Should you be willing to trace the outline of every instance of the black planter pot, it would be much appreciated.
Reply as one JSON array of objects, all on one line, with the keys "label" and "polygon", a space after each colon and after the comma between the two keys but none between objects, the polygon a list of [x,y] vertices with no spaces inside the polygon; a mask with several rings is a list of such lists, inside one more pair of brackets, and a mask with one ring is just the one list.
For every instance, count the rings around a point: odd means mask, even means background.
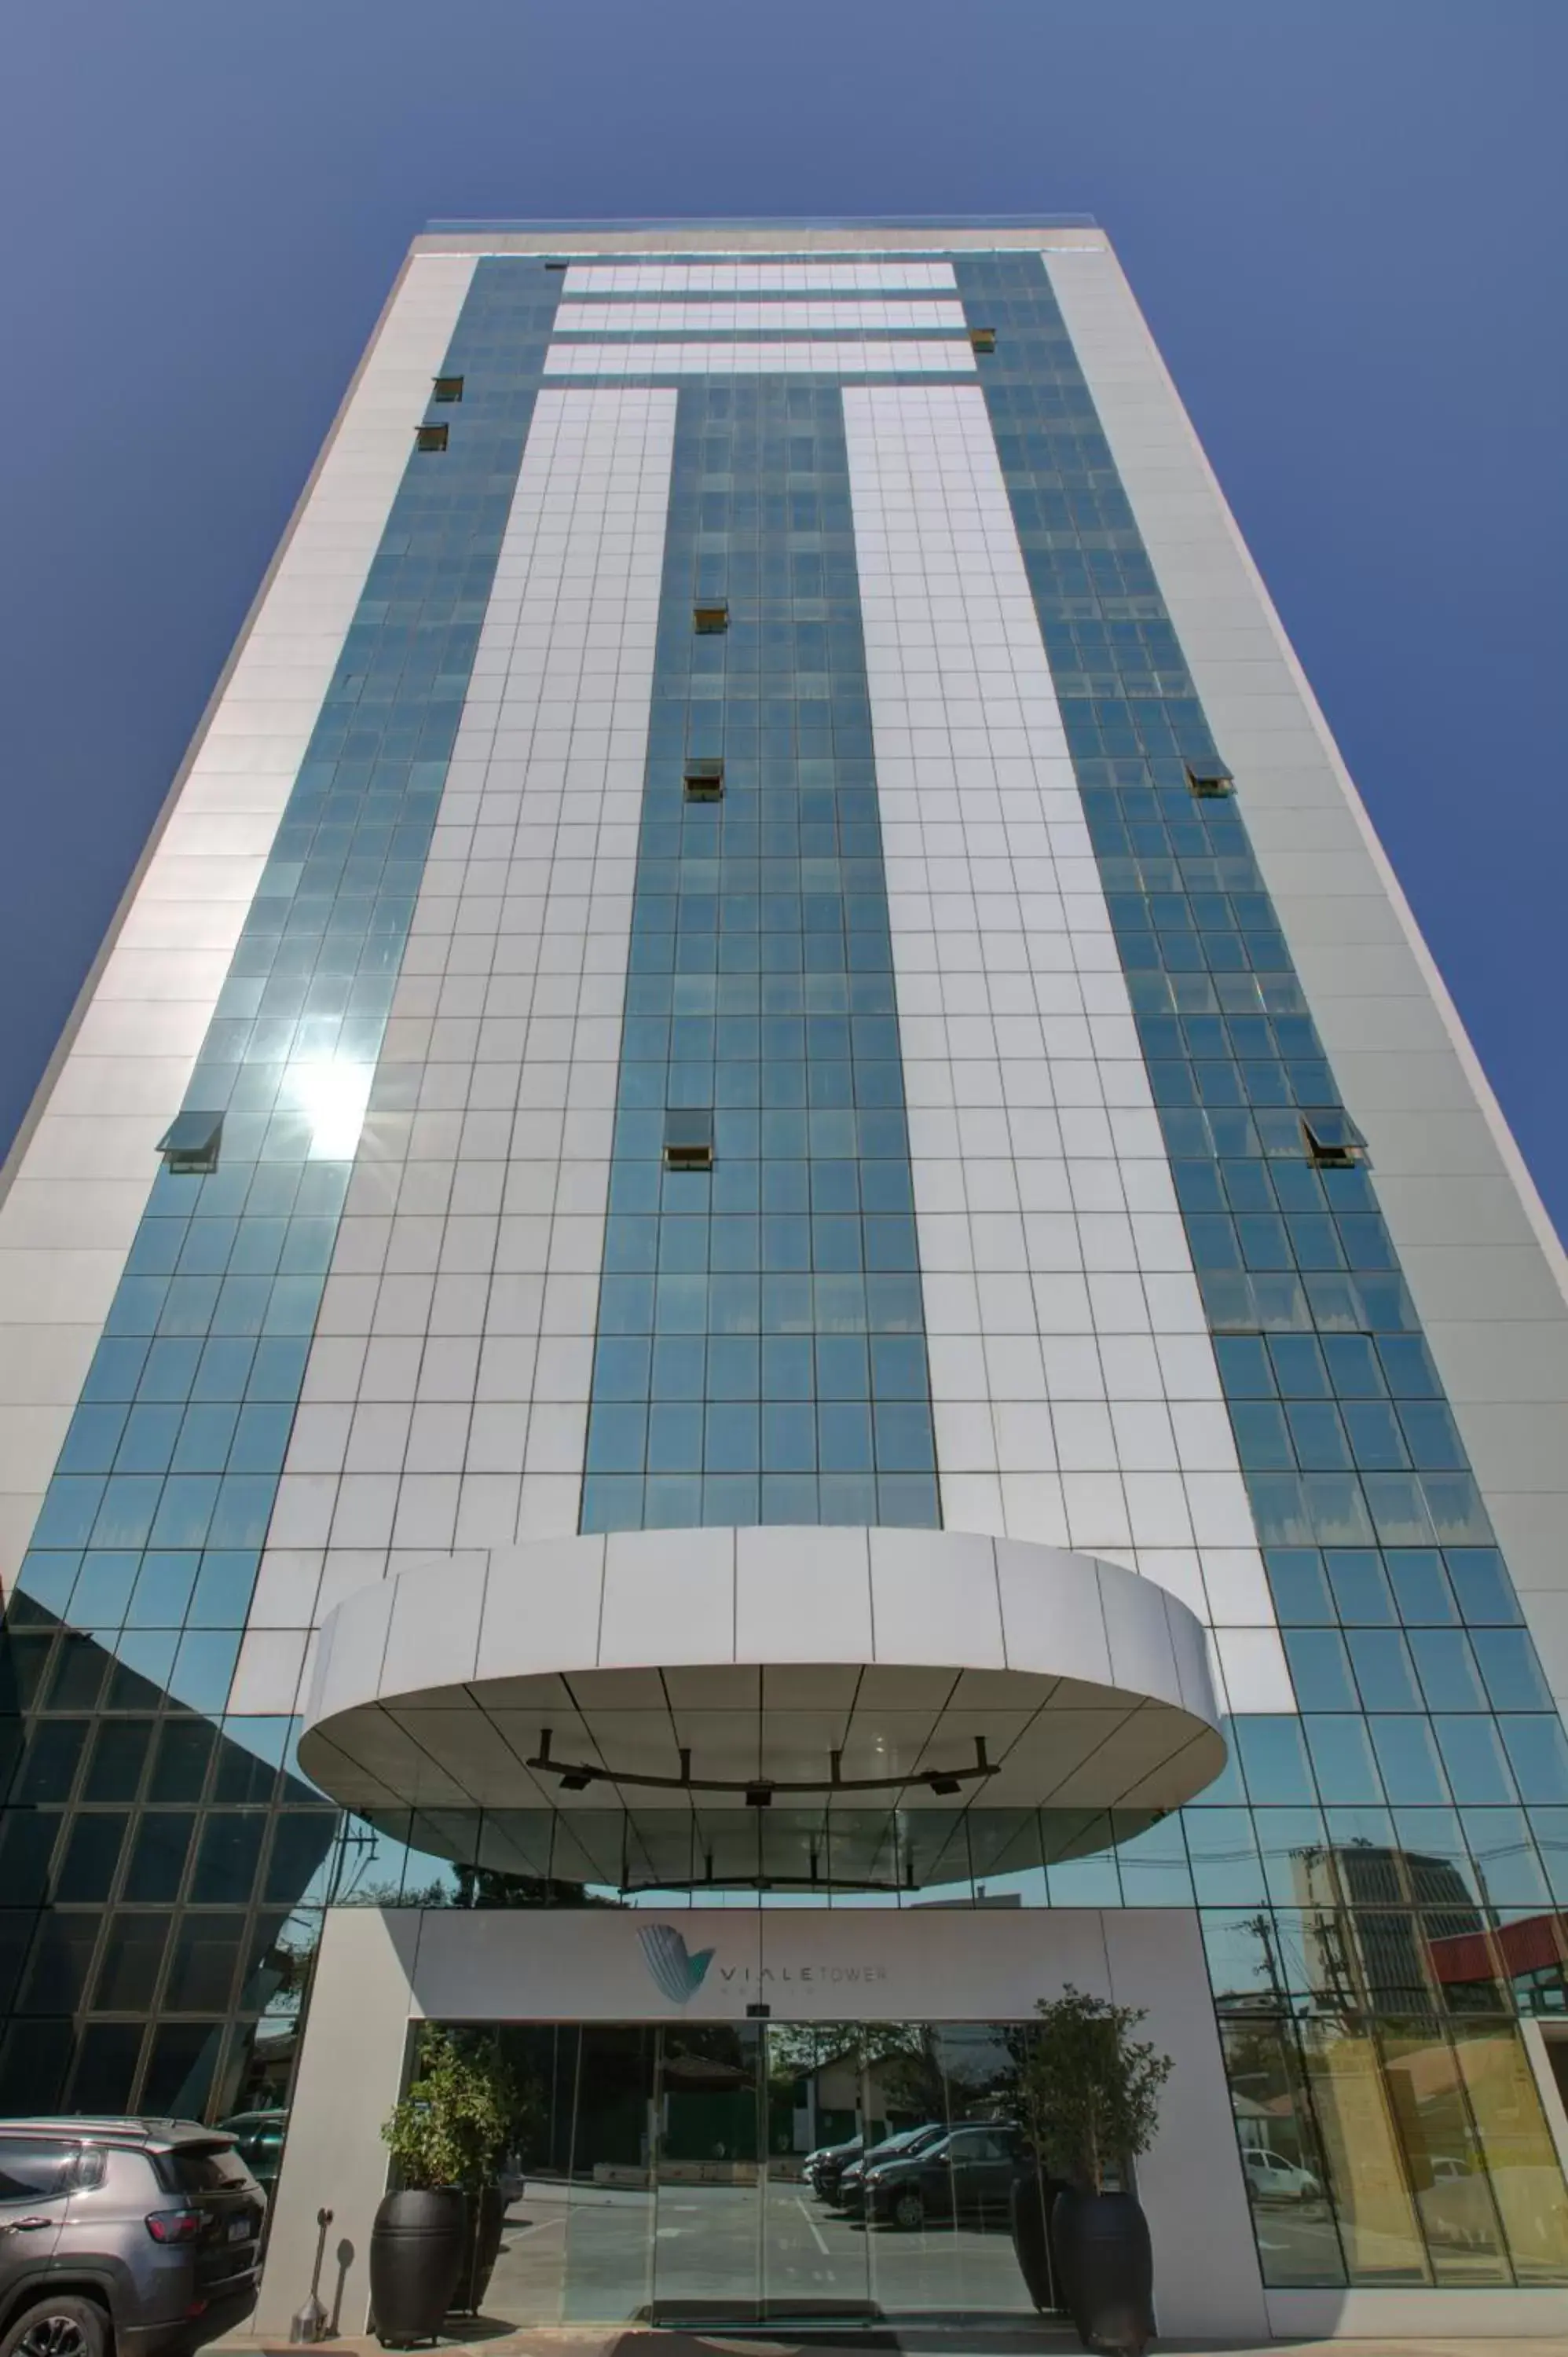
[{"label": "black planter pot", "polygon": [[1054,2179],[1048,2183],[1047,2206],[1048,2250],[1058,2310],[1070,2315],[1074,2312],[1070,2274],[1071,2252],[1069,2244],[1069,2230],[1061,2198],[1072,2190],[1069,2182]]},{"label": "black planter pot", "polygon": [[1036,2311],[1047,2312],[1058,2305],[1049,2244],[1049,2217],[1052,2194],[1048,2181],[1032,2171],[1015,2178],[1010,2190],[1010,2222],[1014,2248],[1030,2298]]},{"label": "black planter pot", "polygon": [[467,2196],[465,2239],[456,2287],[451,2304],[454,2312],[478,2316],[499,2253],[507,2205],[499,2185],[489,2184]]},{"label": "black planter pot", "polygon": [[370,2244],[370,2282],[374,2328],[383,2345],[396,2348],[435,2338],[451,2306],[462,2266],[467,2232],[467,2202],[459,2189],[407,2190],[386,2196],[377,2210]]},{"label": "black planter pot", "polygon": [[1052,2214],[1052,2240],[1058,2255],[1061,2294],[1085,2349],[1105,2357],[1140,2357],[1154,2331],[1152,2296],[1152,2250],[1146,2220],[1134,2195],[1126,2192],[1102,2193],[1069,2189],[1059,2194]]}]

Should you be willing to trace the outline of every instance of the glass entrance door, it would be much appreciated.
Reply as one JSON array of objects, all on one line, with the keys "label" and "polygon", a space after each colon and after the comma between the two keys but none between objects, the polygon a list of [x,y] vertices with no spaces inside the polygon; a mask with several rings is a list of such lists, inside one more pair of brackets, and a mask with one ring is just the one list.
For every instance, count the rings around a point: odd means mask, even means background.
[{"label": "glass entrance door", "polygon": [[654,2106],[652,2320],[659,2324],[755,2323],[762,2315],[762,2223],[767,2151],[764,2108],[767,2045],[761,2025],[694,2024],[666,2027],[660,2035]]},{"label": "glass entrance door", "polygon": [[868,2253],[863,2225],[848,2209],[825,2204],[806,2174],[806,2163],[815,2149],[848,2143],[856,2159],[866,2142],[875,2142],[884,2121],[873,2117],[863,2025],[771,2025],[765,2039],[768,2149],[762,2195],[762,2305],[768,2319],[861,2319],[871,2312]]},{"label": "glass entrance door", "polygon": [[[746,2022],[504,2025],[495,2032],[519,2092],[518,2130],[503,2172],[510,2186],[505,2236],[485,2310],[521,2328],[562,2322],[684,2325],[698,2330],[767,2322],[1036,2320],[1009,2232],[1012,2187],[1029,2161],[1017,2126],[1016,2073],[1024,2025],[913,2023],[809,2024]],[[872,2172],[868,2186],[854,2172],[864,2154]]]},{"label": "glass entrance door", "polygon": [[865,2239],[844,2215],[821,2208],[804,2170],[811,2142],[853,2142],[883,2125],[869,2121],[863,2038],[856,2027],[693,2025],[664,2029],[658,2067],[652,2313],[659,2324],[741,2323],[787,2318],[861,2318],[870,2310]]}]

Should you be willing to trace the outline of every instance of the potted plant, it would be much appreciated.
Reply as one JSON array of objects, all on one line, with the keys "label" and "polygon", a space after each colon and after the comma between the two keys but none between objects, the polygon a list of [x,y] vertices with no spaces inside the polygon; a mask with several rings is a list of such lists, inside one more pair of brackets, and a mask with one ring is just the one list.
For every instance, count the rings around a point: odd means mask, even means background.
[{"label": "potted plant", "polygon": [[[1130,2182],[1132,2163],[1151,2146],[1157,2127],[1160,2093],[1173,2068],[1170,2059],[1133,2036],[1145,2014],[1083,1993],[1068,1984],[1059,1998],[1037,2000],[1038,2028],[1025,2046],[1018,2089],[1024,2124],[1047,2179],[1026,2177],[1014,2190],[1015,2239],[1023,2270],[1037,2306],[1045,2304],[1036,2287],[1054,2274],[1057,2300],[1070,2312],[1084,2348],[1122,2357],[1140,2357],[1153,2333],[1152,2254],[1147,2224]],[[1049,2247],[1046,2245],[1047,2195],[1052,2177],[1061,2186],[1049,2208]]]},{"label": "potted plant", "polygon": [[384,2346],[402,2346],[436,2337],[445,2316],[456,2305],[477,2313],[499,2250],[504,2207],[493,2167],[509,2136],[514,2110],[510,2075],[486,2042],[442,2028],[426,2027],[421,2034],[415,2069],[406,2093],[381,2127],[402,2183],[378,2208],[371,2242],[370,2272],[374,2327]]}]

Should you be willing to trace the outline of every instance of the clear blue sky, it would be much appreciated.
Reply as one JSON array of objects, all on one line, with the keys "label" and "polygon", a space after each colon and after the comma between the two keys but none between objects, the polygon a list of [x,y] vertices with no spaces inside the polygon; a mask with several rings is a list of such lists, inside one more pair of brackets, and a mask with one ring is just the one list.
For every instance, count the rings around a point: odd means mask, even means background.
[{"label": "clear blue sky", "polygon": [[11,362],[0,462],[0,734],[6,851],[0,870],[0,1136],[16,1126],[410,237],[429,216],[1092,211],[1110,231],[1560,1227],[1568,1225],[1568,1103],[1563,1047],[1568,759],[1563,719],[1568,7],[1555,0],[44,0],[8,10],[0,120],[0,314]]}]

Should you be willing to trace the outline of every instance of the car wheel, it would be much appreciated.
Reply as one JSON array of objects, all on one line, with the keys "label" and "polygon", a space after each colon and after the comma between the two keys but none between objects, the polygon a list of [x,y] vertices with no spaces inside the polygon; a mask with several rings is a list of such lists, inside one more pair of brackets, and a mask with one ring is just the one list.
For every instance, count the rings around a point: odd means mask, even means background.
[{"label": "car wheel", "polygon": [[0,2341],[0,2357],[104,2357],[108,2341],[107,2320],[103,2311],[91,2301],[69,2295],[41,2301],[21,2313]]},{"label": "car wheel", "polygon": [[922,2195],[916,2187],[902,2189],[897,2195],[892,2207],[892,2217],[895,2226],[905,2231],[918,2230],[924,2224],[925,2208]]}]

